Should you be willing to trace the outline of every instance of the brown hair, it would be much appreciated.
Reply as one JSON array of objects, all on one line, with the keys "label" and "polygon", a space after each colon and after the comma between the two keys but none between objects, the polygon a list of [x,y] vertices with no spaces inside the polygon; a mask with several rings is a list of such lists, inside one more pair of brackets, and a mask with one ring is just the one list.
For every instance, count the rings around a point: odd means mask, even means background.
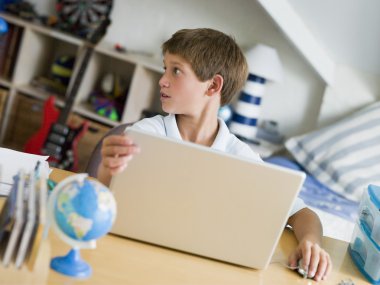
[{"label": "brown hair", "polygon": [[221,75],[224,80],[221,95],[221,104],[222,106],[231,102],[235,94],[241,90],[248,76],[248,68],[246,60],[241,50],[233,38],[219,31],[207,28],[201,28],[199,29],[182,29],[173,34],[170,39],[163,43],[162,48],[163,55],[167,52],[180,56],[189,62],[199,80],[203,82],[212,78],[217,74]]}]

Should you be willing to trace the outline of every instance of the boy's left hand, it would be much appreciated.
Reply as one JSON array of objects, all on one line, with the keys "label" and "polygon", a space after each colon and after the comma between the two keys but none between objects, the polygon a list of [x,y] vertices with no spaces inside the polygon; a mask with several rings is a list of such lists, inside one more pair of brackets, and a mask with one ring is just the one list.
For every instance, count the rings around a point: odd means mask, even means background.
[{"label": "boy's left hand", "polygon": [[302,269],[307,270],[308,273],[307,277],[312,278],[316,281],[325,280],[330,273],[332,269],[332,263],[329,254],[317,243],[312,241],[305,239],[300,242],[295,250],[289,255],[288,262],[290,267],[297,267],[300,259],[303,259],[299,265]]}]

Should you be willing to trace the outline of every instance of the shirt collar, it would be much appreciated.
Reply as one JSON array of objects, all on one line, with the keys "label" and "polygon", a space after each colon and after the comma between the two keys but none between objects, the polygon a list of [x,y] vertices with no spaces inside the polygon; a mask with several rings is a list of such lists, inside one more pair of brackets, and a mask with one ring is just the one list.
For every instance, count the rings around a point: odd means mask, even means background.
[{"label": "shirt collar", "polygon": [[[227,147],[227,139],[230,133],[228,128],[224,121],[222,119],[218,118],[219,128],[217,135],[211,147],[213,149],[219,150],[221,151],[225,151]],[[170,114],[166,116],[165,115],[164,120],[165,128],[167,137],[182,140],[176,121],[175,115],[174,114]]]},{"label": "shirt collar", "polygon": [[166,116],[165,115],[164,120],[165,128],[167,137],[177,139],[182,140],[176,121],[175,115],[174,114],[170,114]]},{"label": "shirt collar", "polygon": [[220,118],[218,118],[219,128],[217,135],[211,147],[211,148],[222,151],[226,151],[228,142],[228,137],[229,139],[230,132],[227,126],[224,121]]}]

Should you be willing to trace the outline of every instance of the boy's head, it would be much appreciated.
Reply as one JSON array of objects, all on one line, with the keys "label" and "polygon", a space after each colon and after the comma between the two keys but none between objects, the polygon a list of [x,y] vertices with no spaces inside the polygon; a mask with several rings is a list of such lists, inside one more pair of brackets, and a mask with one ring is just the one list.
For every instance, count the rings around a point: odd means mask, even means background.
[{"label": "boy's head", "polygon": [[162,48],[163,54],[167,53],[178,55],[182,57],[189,62],[198,79],[203,82],[211,79],[218,74],[222,76],[224,80],[221,95],[221,106],[230,103],[234,95],[243,87],[248,75],[248,68],[246,60],[241,50],[233,38],[221,32],[207,28],[201,28],[199,29],[185,29],[177,31],[170,39],[163,43]]}]

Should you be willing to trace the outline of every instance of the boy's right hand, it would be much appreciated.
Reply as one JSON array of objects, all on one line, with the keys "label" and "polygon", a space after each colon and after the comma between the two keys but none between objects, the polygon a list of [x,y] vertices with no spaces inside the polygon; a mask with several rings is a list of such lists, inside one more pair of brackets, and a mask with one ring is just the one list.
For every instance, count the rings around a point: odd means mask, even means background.
[{"label": "boy's right hand", "polygon": [[107,176],[111,176],[121,172],[127,167],[128,163],[133,157],[133,155],[140,152],[140,148],[125,134],[121,135],[112,135],[105,138],[103,142],[101,150],[101,154],[102,158],[100,166]]}]

